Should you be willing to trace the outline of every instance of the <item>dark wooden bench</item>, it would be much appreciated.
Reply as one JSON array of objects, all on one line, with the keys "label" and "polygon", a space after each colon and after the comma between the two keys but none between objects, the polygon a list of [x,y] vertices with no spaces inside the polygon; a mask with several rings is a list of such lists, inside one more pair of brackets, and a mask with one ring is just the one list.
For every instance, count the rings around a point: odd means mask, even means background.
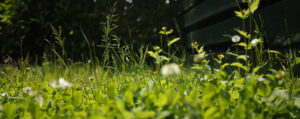
[{"label": "dark wooden bench", "polygon": [[[186,9],[182,13],[179,17],[180,25],[183,32],[183,36],[186,43],[189,47],[191,42],[196,41],[201,44],[205,45],[209,47],[219,49],[223,46],[228,48],[228,44],[231,44],[231,39],[223,36],[227,34],[232,35],[238,34],[234,30],[234,28],[238,28],[242,29],[242,23],[241,19],[237,18],[234,13],[234,10],[238,10],[238,6],[234,0],[186,0],[184,3]],[[300,0],[262,0],[258,10],[255,13],[255,17],[258,21],[258,16],[261,16],[263,23],[263,27],[268,37],[273,38],[279,35],[285,35],[293,33],[300,33]],[[241,4],[242,7],[247,8],[247,4]],[[249,26],[247,22],[245,26]]]}]

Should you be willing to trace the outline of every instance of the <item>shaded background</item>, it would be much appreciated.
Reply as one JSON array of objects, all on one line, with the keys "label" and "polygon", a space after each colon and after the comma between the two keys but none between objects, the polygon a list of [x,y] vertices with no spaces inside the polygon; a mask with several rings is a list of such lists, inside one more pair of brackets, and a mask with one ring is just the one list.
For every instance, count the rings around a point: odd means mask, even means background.
[{"label": "shaded background", "polygon": [[[50,50],[55,40],[51,30],[50,25],[62,29],[62,36],[65,37],[65,48],[68,53],[69,51],[68,57],[75,59],[79,59],[83,56],[88,56],[88,46],[80,31],[80,26],[93,46],[101,44],[101,36],[103,33],[102,27],[100,23],[104,21],[110,7],[117,1],[117,14],[118,22],[115,23],[120,26],[116,30],[116,34],[121,37],[122,42],[133,43],[134,47],[138,48],[143,45],[150,44],[154,45],[159,42],[159,31],[162,26],[172,27],[174,30],[177,23],[174,18],[179,15],[182,10],[182,0],[0,0],[0,39],[1,49],[0,47],[1,58],[4,59],[8,56],[15,58],[19,58],[21,55],[21,45],[23,56],[41,56],[45,52],[51,52]],[[99,48],[95,48],[98,56],[100,56],[103,49]],[[180,31],[175,30],[175,35]]]}]

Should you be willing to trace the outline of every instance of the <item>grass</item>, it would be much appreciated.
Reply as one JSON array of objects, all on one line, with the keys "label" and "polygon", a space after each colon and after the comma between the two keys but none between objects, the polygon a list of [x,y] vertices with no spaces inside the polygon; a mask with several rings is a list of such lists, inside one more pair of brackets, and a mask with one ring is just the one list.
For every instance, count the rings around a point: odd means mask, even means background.
[{"label": "grass", "polygon": [[[206,119],[219,118],[231,118],[235,119],[248,118],[258,119],[271,118],[300,118],[300,78],[294,70],[300,62],[296,52],[281,53],[277,51],[263,48],[263,35],[236,29],[238,40],[243,39],[243,42],[234,42],[235,48],[240,47],[245,49],[245,55],[238,52],[228,52],[216,56],[206,53],[205,48],[196,42],[192,42],[191,46],[196,52],[192,66],[186,65],[186,54],[179,49],[173,50],[175,44],[180,38],[172,37],[173,30],[169,30],[165,27],[159,32],[162,36],[160,40],[160,46],[149,47],[141,47],[137,53],[131,51],[133,46],[120,44],[120,38],[113,34],[118,25],[112,25],[114,17],[107,17],[107,21],[103,25],[103,43],[99,47],[105,48],[105,52],[100,60],[93,54],[88,39],[82,30],[81,31],[89,47],[91,61],[77,62],[66,60],[67,54],[64,49],[65,42],[61,35],[61,27],[57,30],[53,27],[54,34],[61,51],[57,51],[55,47],[51,48],[52,53],[44,53],[42,65],[28,65],[28,57],[17,62],[12,61],[0,69],[0,118],[14,119],[19,118],[37,119],[48,118],[88,118],[92,119],[113,118],[125,118],[129,119],[140,118],[154,118],[158,119],[165,118],[202,118]],[[258,8],[252,5],[259,5],[256,1],[249,6],[248,14],[236,11],[237,16],[245,20]],[[153,57],[153,66],[146,62],[146,57]],[[181,54],[180,58],[176,57],[177,52]],[[253,43],[253,38],[258,41]]]}]

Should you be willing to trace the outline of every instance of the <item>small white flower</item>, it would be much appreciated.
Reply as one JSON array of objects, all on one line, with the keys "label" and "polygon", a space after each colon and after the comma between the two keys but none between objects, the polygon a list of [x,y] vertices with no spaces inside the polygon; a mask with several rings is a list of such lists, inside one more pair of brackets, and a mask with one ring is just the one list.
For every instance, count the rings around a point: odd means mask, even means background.
[{"label": "small white flower", "polygon": [[255,40],[254,38],[251,42],[252,46],[256,46],[259,42],[259,40],[255,38]]},{"label": "small white flower", "polygon": [[241,36],[235,35],[232,37],[232,42],[236,43],[240,41],[241,38],[239,37]]},{"label": "small white flower", "polygon": [[203,53],[200,53],[196,55],[194,55],[194,59],[193,57],[194,62],[198,63],[202,61],[206,56],[205,52],[201,52]]},{"label": "small white flower", "polygon": [[8,93],[6,92],[0,94],[2,97],[8,96]]},{"label": "small white flower", "polygon": [[27,87],[29,86],[23,88],[23,92],[26,93],[30,92],[32,90],[31,87]]},{"label": "small white flower", "polygon": [[171,2],[168,0],[166,0],[165,3],[168,4]]},{"label": "small white flower", "polygon": [[184,92],[185,97],[186,96],[188,95],[188,94],[186,90]]},{"label": "small white flower", "polygon": [[64,88],[62,89],[67,88],[73,87],[72,86],[73,84],[68,82],[65,80],[63,79],[65,78],[61,78],[57,81],[59,82],[55,81],[53,81],[50,85],[51,87],[56,88]]},{"label": "small white flower", "polygon": [[180,73],[180,66],[174,63],[170,63],[172,64],[167,64],[163,66],[161,70],[161,74],[164,76],[168,76],[179,75]]},{"label": "small white flower", "polygon": [[58,85],[56,81],[52,81],[54,82],[50,83],[50,86],[54,88],[58,88]]},{"label": "small white flower", "polygon": [[63,79],[65,78],[60,78],[58,82],[60,87],[63,88],[67,87],[68,88],[72,87],[73,84],[70,83],[65,80]]},{"label": "small white flower", "polygon": [[28,87],[24,87],[23,90],[24,93],[30,95],[28,96],[33,96],[35,93],[32,89],[31,87],[27,86]]}]

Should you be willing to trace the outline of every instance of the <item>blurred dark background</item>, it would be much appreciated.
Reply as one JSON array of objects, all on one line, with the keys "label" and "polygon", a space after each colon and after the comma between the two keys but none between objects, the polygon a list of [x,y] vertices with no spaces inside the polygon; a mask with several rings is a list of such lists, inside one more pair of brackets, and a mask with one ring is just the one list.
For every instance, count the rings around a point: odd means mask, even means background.
[{"label": "blurred dark background", "polygon": [[50,27],[51,24],[56,28],[62,28],[62,36],[65,37],[65,48],[68,53],[68,57],[74,59],[79,59],[83,56],[88,56],[89,50],[87,44],[82,35],[80,29],[81,28],[86,35],[92,46],[95,47],[97,55],[101,56],[102,49],[95,46],[101,44],[101,42],[103,31],[100,23],[105,21],[105,17],[115,2],[117,2],[117,11],[116,13],[118,20],[115,24],[119,26],[115,31],[123,43],[133,43],[134,47],[138,48],[143,45],[150,44],[154,45],[159,42],[160,38],[158,33],[162,26],[175,29],[175,35],[181,31],[176,31],[176,26],[177,22],[174,18],[179,15],[183,9],[182,0],[0,0],[0,47],[1,59],[5,59],[8,56],[15,58],[20,58],[22,53],[23,56],[28,55],[32,57],[41,56],[45,52],[50,53],[52,45],[55,40],[54,36]]}]

